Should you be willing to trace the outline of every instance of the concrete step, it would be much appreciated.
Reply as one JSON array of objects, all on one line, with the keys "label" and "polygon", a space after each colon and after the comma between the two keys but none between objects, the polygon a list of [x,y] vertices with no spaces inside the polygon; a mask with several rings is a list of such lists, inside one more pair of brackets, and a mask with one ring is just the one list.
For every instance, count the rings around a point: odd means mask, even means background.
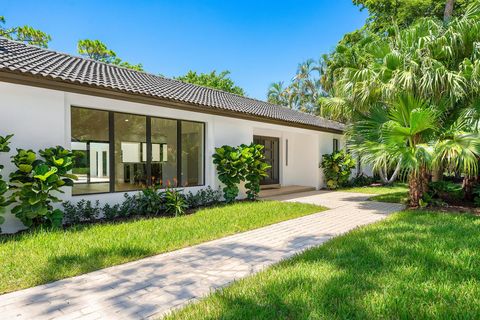
[{"label": "concrete step", "polygon": [[259,196],[261,198],[265,198],[277,196],[284,195],[299,193],[317,190],[313,187],[292,185],[294,186],[283,186],[279,188],[262,190],[260,191]]}]

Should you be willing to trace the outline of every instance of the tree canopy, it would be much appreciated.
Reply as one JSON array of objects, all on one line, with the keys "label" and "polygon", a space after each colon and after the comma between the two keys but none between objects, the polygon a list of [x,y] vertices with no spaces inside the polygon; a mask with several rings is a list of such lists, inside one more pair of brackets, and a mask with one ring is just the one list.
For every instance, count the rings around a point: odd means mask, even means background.
[{"label": "tree canopy", "polygon": [[51,36],[44,32],[27,25],[22,26],[10,27],[6,27],[6,20],[4,16],[0,16],[0,36],[13,40],[19,41],[46,48],[48,47],[48,44],[51,40]]},{"label": "tree canopy", "polygon": [[[391,29],[393,25],[397,25],[401,28],[407,27],[420,18],[427,17],[434,17],[440,19],[444,18],[445,10],[446,0],[352,0],[355,5],[360,6],[361,10],[368,9],[369,16],[367,20],[367,26],[373,31],[387,31]],[[454,14],[459,17],[464,13],[468,4],[472,0],[456,0]]]},{"label": "tree canopy", "polygon": [[143,71],[143,67],[142,64],[131,64],[119,58],[115,52],[107,47],[101,40],[95,40],[85,39],[78,41],[77,46],[78,53],[84,56],[94,60],[116,65],[127,68],[139,71]]},{"label": "tree canopy", "polygon": [[479,133],[480,115],[480,62],[477,44],[480,40],[480,1],[476,1],[466,9],[466,13],[445,23],[437,18],[421,19],[411,26],[401,30],[397,28],[393,36],[374,40],[363,48],[366,63],[338,69],[333,86],[336,96],[332,98],[325,98],[324,105],[338,115],[348,114],[351,121],[348,133],[350,150],[357,153],[368,163],[384,175],[395,166],[401,167],[408,179],[410,187],[410,201],[413,206],[421,205],[423,197],[427,191],[430,175],[437,171],[464,177],[464,186],[466,197],[471,193],[470,184],[478,174],[478,163],[480,155],[480,137]]},{"label": "tree canopy", "polygon": [[218,74],[215,70],[209,73],[198,73],[194,71],[190,70],[185,75],[181,76],[175,77],[175,79],[185,82],[212,88],[240,95],[245,96],[245,91],[240,87],[236,85],[233,80],[229,77],[230,71],[226,70],[219,73]]}]

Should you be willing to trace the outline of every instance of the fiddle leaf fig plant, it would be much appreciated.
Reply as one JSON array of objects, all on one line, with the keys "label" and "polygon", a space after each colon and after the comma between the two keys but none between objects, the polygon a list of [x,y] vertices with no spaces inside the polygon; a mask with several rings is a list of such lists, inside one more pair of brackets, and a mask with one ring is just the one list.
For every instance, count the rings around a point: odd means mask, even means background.
[{"label": "fiddle leaf fig plant", "polygon": [[244,145],[240,146],[248,151],[248,154],[246,154],[246,170],[245,179],[246,183],[245,186],[247,189],[247,195],[248,199],[252,200],[256,200],[260,191],[260,182],[262,178],[267,176],[267,170],[272,167],[265,162],[265,157],[263,152],[264,146],[262,145],[252,143],[248,146]]},{"label": "fiddle leaf fig plant", "polygon": [[[4,181],[2,175],[0,174],[0,225],[1,223],[2,225],[5,219],[1,214],[4,212],[5,207],[9,205],[10,201],[5,197],[5,195],[8,190],[8,185],[6,181]],[[0,152],[2,153],[6,153],[10,151],[10,149],[9,145],[10,141],[9,140],[14,136],[12,135],[11,135],[4,136],[0,136]],[[3,169],[5,167],[1,164],[0,163],[0,173]],[[1,228],[0,231],[1,233]]]},{"label": "fiddle leaf fig plant", "polygon": [[62,202],[56,195],[56,194],[65,192],[61,189],[66,186],[72,186],[76,176],[67,173],[72,169],[73,161],[73,153],[59,146],[38,151],[42,158],[38,158],[36,153],[32,150],[17,149],[17,154],[11,158],[13,163],[18,169],[10,174],[10,181],[12,185],[13,192],[10,198],[11,202],[17,203],[12,210],[12,213],[28,227],[30,227],[44,224],[51,227],[60,227],[62,224],[63,214],[62,210],[53,208],[53,203]]},{"label": "fiddle leaf fig plant", "polygon": [[225,145],[217,149],[213,157],[213,161],[217,169],[219,179],[225,186],[223,189],[225,201],[228,203],[233,202],[237,197],[239,193],[239,185],[241,181],[246,181],[247,195],[248,199],[255,200],[258,196],[260,189],[260,182],[262,178],[267,175],[266,171],[271,167],[264,161],[263,145],[252,144],[248,145],[243,144],[237,147],[234,147]]},{"label": "fiddle leaf fig plant", "polygon": [[229,203],[233,202],[239,194],[239,188],[238,186],[244,177],[246,169],[246,161],[242,154],[248,152],[248,150],[243,150],[240,148],[225,145],[219,148],[216,148],[213,157],[213,162],[216,166],[219,180],[226,186],[223,189],[225,201]]}]

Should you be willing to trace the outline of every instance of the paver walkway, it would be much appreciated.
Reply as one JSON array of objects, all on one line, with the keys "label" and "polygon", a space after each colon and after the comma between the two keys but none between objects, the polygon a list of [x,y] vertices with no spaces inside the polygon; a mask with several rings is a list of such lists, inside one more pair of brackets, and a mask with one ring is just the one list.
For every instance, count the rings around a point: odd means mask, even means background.
[{"label": "paver walkway", "polygon": [[116,266],[79,276],[7,294],[0,296],[0,319],[130,319],[157,318],[172,309],[181,306],[237,279],[244,277],[312,246],[318,245],[335,236],[346,232],[356,227],[384,219],[388,214],[403,209],[402,205],[364,201],[370,196],[351,193],[314,191],[300,194],[275,197],[279,200],[314,203],[326,206],[333,209],[327,211],[283,222],[183,249]]}]

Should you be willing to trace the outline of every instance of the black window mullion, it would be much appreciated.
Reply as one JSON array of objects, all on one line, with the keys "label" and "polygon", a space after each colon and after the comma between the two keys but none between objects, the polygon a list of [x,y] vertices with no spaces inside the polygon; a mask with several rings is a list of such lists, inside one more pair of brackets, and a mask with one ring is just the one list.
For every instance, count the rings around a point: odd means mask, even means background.
[{"label": "black window mullion", "polygon": [[178,186],[180,186],[184,185],[183,181],[182,180],[182,138],[181,140],[182,132],[182,121],[178,120],[177,121],[177,180]]},{"label": "black window mullion", "polygon": [[115,190],[115,144],[114,123],[114,112],[109,111],[109,157],[110,175],[109,173],[110,179],[110,192],[114,192]]},{"label": "black window mullion", "polygon": [[152,184],[152,169],[151,165],[152,161],[152,139],[151,135],[152,135],[151,121],[151,117],[147,115],[146,122],[146,141],[147,145],[146,150],[147,154],[146,155],[147,162],[146,164],[147,184],[148,186]]}]

